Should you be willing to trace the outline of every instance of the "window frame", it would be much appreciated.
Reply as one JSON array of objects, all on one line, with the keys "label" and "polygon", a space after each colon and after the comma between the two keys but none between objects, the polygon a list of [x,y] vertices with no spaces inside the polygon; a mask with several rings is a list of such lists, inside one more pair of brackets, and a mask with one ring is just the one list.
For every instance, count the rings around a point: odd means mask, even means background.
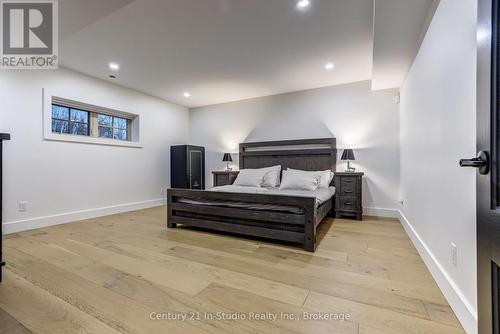
[{"label": "window frame", "polygon": [[[139,115],[99,106],[95,104],[80,102],[74,99],[62,98],[43,89],[42,91],[43,97],[43,139],[49,141],[55,141],[70,142],[111,146],[118,146],[136,148],[142,148],[142,144],[140,138],[140,117]],[[52,104],[70,109],[76,109],[88,112],[89,122],[89,135],[74,135],[70,133],[62,133],[52,132]],[[98,129],[97,114],[101,114],[114,117],[127,119],[127,140],[123,140],[98,136]],[[61,118],[61,121],[70,121]]]},{"label": "window frame", "polygon": [[[95,130],[98,138],[105,138],[124,141],[130,141],[131,139],[131,120],[123,117],[101,113],[96,113],[95,116],[97,118]],[[111,117],[111,124],[110,126],[104,125],[100,125],[98,119],[99,119],[99,115],[108,116],[106,117]],[[127,134],[126,135],[127,139],[123,140],[124,139],[116,139],[115,136],[115,130],[125,130]],[[108,137],[100,136],[100,131],[99,131],[101,127],[103,128],[107,128],[111,129],[112,138]],[[117,127],[113,124],[115,124],[115,118],[118,118],[126,121],[126,127],[124,128]]]},{"label": "window frame", "polygon": [[[68,119],[65,119],[55,118],[51,115],[51,120],[55,120],[64,122],[68,122],[68,132],[55,132],[52,130],[53,133],[58,134],[64,134],[76,136],[91,136],[91,112],[87,110],[84,110],[71,107],[55,103],[52,103],[51,108],[51,112],[52,114],[52,106],[56,106],[62,108],[67,108],[68,110]],[[71,120],[71,112],[72,110],[76,110],[86,112],[87,114],[87,123],[84,122],[74,121]],[[83,134],[75,134],[71,133],[72,124],[83,124],[87,125],[88,129],[87,130],[87,134],[81,135]]]}]

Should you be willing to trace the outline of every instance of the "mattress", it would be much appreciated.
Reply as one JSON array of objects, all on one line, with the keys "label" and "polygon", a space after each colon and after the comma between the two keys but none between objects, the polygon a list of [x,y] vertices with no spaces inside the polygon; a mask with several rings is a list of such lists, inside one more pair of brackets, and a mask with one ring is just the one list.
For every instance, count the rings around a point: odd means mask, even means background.
[{"label": "mattress", "polygon": [[211,191],[220,192],[245,193],[254,193],[272,195],[299,196],[297,197],[312,197],[316,199],[316,205],[319,206],[333,197],[335,193],[335,187],[324,188],[320,188],[316,190],[312,191],[302,190],[282,190],[278,188],[268,188],[250,187],[231,185],[227,185],[225,186],[215,187],[209,190]]},{"label": "mattress", "polygon": [[[241,193],[248,193],[274,195],[279,195],[305,197],[311,197],[316,199],[316,206],[319,206],[333,197],[335,193],[335,188],[333,187],[318,189],[314,191],[290,190],[281,190],[278,188],[261,188],[229,185],[212,188],[211,191],[218,192]],[[210,206],[214,206],[236,208],[252,210],[267,211],[281,212],[297,214],[303,214],[304,212],[303,208],[278,204],[262,203],[256,203],[236,201],[218,200],[211,200],[197,199],[180,197],[176,200],[181,203]]]}]

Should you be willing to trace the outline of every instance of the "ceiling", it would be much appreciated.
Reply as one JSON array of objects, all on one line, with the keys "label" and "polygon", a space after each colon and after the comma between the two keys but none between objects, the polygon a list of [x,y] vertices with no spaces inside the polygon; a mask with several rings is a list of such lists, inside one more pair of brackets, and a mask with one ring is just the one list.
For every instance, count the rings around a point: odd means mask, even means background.
[{"label": "ceiling", "polygon": [[376,90],[396,87],[400,86],[404,79],[419,48],[439,2],[435,0],[375,0],[374,11],[374,36],[372,82],[372,89]]},{"label": "ceiling", "polygon": [[[398,87],[404,78],[417,50],[435,0],[312,0],[308,8],[301,10],[296,8],[296,0],[60,0],[60,64],[65,67],[189,107],[196,107],[256,97],[372,79],[372,89]],[[116,79],[110,79],[109,61],[121,64]],[[324,68],[328,62],[334,62],[335,68],[329,71]],[[188,98],[184,97],[184,91],[192,95]]]}]

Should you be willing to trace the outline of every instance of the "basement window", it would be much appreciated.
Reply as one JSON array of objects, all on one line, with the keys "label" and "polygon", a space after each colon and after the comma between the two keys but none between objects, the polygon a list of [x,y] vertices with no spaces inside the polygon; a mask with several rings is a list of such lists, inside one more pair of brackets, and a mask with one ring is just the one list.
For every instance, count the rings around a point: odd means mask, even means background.
[{"label": "basement window", "polygon": [[129,120],[124,118],[103,114],[97,114],[98,128],[98,137],[110,138],[118,140],[128,140],[129,136],[128,134],[129,130]]},{"label": "basement window", "polygon": [[53,104],[52,107],[52,131],[56,133],[63,134],[61,133],[76,135],[80,135],[89,136],[89,112]]},{"label": "basement window", "polygon": [[139,138],[139,116],[129,113],[116,110],[52,96],[50,102],[50,113],[45,113],[45,118],[50,127],[45,127],[44,134],[45,140],[54,140],[118,146],[140,147]]}]

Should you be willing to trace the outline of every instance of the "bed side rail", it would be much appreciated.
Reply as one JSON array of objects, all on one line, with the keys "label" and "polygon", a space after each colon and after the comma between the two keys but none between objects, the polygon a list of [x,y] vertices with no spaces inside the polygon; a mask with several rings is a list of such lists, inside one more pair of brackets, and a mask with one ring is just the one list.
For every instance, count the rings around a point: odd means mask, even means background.
[{"label": "bed side rail", "polygon": [[201,190],[173,189],[167,189],[167,196],[169,200],[173,197],[183,197],[193,199],[218,200],[235,201],[249,202],[253,203],[272,204],[285,205],[303,207],[306,202],[316,203],[314,198],[280,195],[258,194],[240,193],[220,192]]}]

